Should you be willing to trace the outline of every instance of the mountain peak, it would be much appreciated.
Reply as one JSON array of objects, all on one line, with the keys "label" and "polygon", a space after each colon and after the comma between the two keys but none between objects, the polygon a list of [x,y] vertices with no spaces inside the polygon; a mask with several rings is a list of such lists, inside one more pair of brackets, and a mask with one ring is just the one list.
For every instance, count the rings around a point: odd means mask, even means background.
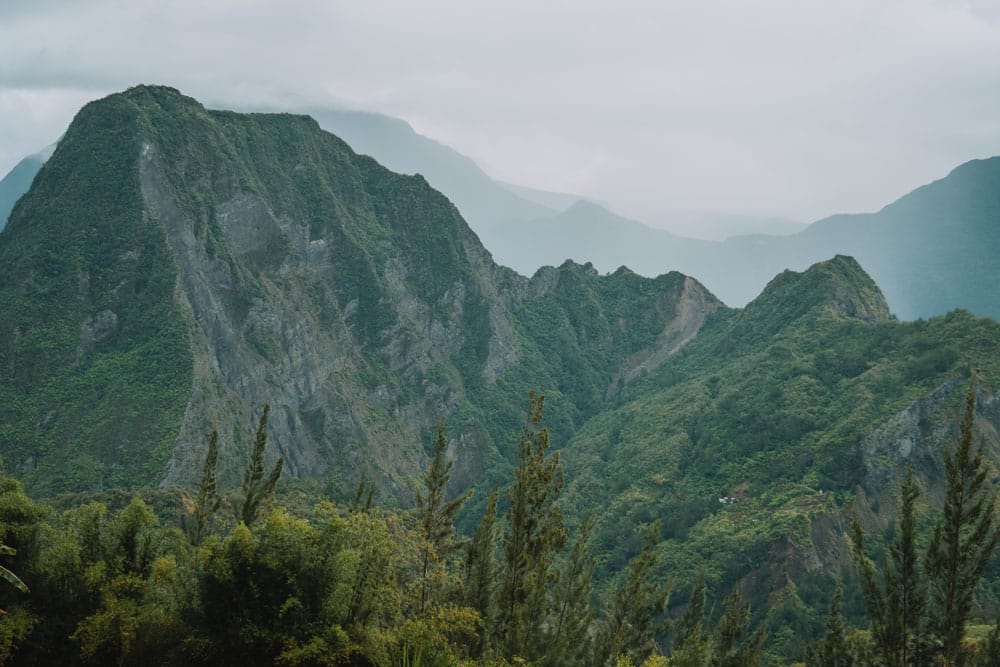
[{"label": "mountain peak", "polygon": [[765,288],[761,295],[747,306],[748,310],[769,302],[796,303],[809,309],[820,306],[829,313],[839,317],[848,317],[870,322],[887,320],[891,317],[884,297],[878,286],[853,257],[844,255],[837,255],[831,259],[816,263],[801,273],[787,270],[775,277]]},{"label": "mountain peak", "polygon": [[889,309],[881,290],[853,257],[837,254],[832,259],[816,263],[802,272],[786,270],[771,280],[760,295],[746,306],[741,316],[742,327],[751,338],[767,338],[803,318],[831,317],[839,319],[853,319],[865,322],[877,322],[892,319]]}]

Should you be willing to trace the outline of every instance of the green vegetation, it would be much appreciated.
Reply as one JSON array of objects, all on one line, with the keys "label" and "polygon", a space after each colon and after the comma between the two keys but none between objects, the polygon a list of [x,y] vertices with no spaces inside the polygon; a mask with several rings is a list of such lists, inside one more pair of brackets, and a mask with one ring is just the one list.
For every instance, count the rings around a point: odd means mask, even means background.
[{"label": "green vegetation", "polygon": [[[463,499],[439,496],[448,468],[437,455],[424,475],[427,492],[413,511],[386,515],[374,507],[346,509],[324,501],[298,515],[278,506],[252,526],[241,520],[213,524],[200,545],[175,526],[182,504],[166,507],[162,518],[139,496],[115,512],[99,501],[80,504],[60,513],[25,496],[19,483],[7,477],[0,480],[0,534],[17,547],[15,564],[33,586],[30,595],[15,597],[0,591],[0,603],[11,609],[12,627],[0,620],[4,664],[202,664],[289,665],[516,664],[526,655],[541,664],[614,665],[623,657],[644,660],[657,653],[652,616],[662,612],[667,589],[648,581],[654,561],[655,533],[649,533],[646,549],[630,564],[627,580],[604,615],[591,596],[589,582],[593,568],[585,529],[567,553],[561,519],[553,504],[561,475],[557,458],[546,460],[545,428],[541,424],[542,396],[532,397],[522,445],[522,466],[511,483],[503,567],[466,567],[455,549],[450,517]],[[478,536],[469,546],[470,563],[496,558],[496,543],[491,537],[496,509],[495,493]],[[479,612],[490,604],[463,605],[499,587],[514,609],[495,620]],[[599,645],[591,646],[588,637],[595,621]],[[435,451],[443,454],[447,444],[442,431]],[[233,505],[242,504],[242,494],[228,494]],[[462,569],[478,575],[461,577]]]},{"label": "green vegetation", "polygon": [[270,406],[265,404],[259,421],[250,460],[245,471],[242,489],[242,500],[238,514],[239,521],[248,526],[252,525],[257,518],[263,505],[274,495],[275,488],[283,467],[283,458],[279,456],[273,468],[265,479],[265,467],[264,460],[267,441],[267,425]]},{"label": "green vegetation", "polygon": [[[744,310],[728,309],[681,273],[645,279],[623,268],[608,276],[570,261],[526,279],[495,265],[448,201],[419,178],[392,174],[300,116],[214,112],[168,88],[139,87],[84,108],[0,236],[0,450],[28,490],[58,507],[30,502],[15,481],[4,480],[2,538],[17,551],[10,568],[32,586],[30,597],[4,590],[0,646],[24,663],[147,662],[160,651],[176,663],[253,662],[312,664],[364,655],[379,664],[527,659],[565,665],[640,663],[670,652],[676,664],[747,664],[838,653],[809,646],[825,635],[873,655],[910,645],[928,628],[912,616],[888,632],[861,629],[866,600],[881,594],[887,609],[913,608],[915,546],[934,534],[927,507],[951,495],[951,468],[974,496],[996,470],[996,440],[987,441],[983,459],[945,456],[942,442],[991,435],[998,425],[988,405],[959,428],[960,388],[973,367],[987,380],[1000,377],[1000,324],[963,312],[909,324],[892,319],[877,287],[854,260],[841,255],[801,273],[784,272]],[[1000,605],[1000,571],[968,538],[994,536],[943,523],[933,552],[975,555],[971,570],[939,565],[936,582],[980,580],[975,598],[930,591],[926,600],[950,608],[962,627],[991,622]],[[872,575],[856,587],[843,528],[851,512],[864,525]],[[908,468],[923,491],[891,516]],[[151,491],[164,477],[170,471],[191,493]],[[220,423],[205,455],[199,420]],[[452,449],[434,427],[446,417],[454,439]],[[278,450],[270,476],[263,462],[268,440]],[[248,414],[270,399],[254,435]],[[526,422],[521,399],[534,386],[547,397],[535,393]],[[988,494],[953,514],[989,507]],[[933,629],[953,651],[956,635]],[[826,617],[838,585],[845,593]]]},{"label": "green vegetation", "polygon": [[0,366],[5,370],[0,392],[0,446],[8,463],[36,462],[26,469],[25,480],[42,494],[119,486],[135,480],[156,478],[168,460],[182,417],[191,380],[191,362],[184,316],[172,298],[177,274],[158,223],[143,215],[137,164],[140,136],[133,105],[122,97],[86,106],[13,213],[0,238],[0,312]]}]

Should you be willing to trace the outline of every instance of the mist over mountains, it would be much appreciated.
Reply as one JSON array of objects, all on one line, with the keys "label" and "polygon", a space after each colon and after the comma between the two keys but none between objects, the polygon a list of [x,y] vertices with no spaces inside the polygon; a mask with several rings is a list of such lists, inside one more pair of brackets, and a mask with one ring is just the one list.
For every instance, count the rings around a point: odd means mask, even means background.
[{"label": "mist over mountains", "polygon": [[[567,259],[592,264],[601,272],[610,273],[622,265],[647,277],[674,270],[696,277],[730,306],[743,306],[755,297],[774,274],[786,269],[800,270],[838,253],[854,256],[883,289],[893,313],[904,319],[934,316],[961,307],[977,314],[1000,318],[1000,291],[992,277],[997,275],[1000,175],[1000,159],[976,160],[959,166],[944,178],[919,189],[875,213],[831,216],[806,227],[782,220],[753,219],[758,228],[797,233],[735,235],[720,241],[690,238],[617,215],[601,204],[575,195],[552,193],[494,181],[468,157],[417,133],[403,121],[379,114],[325,109],[309,109],[322,127],[345,139],[358,153],[371,155],[395,172],[424,175],[433,186],[447,195],[498,262],[530,277],[540,266],[557,266]],[[26,188],[51,150],[27,157],[0,182],[0,222]],[[700,223],[731,230],[740,218],[703,215],[677,219],[679,228]]]},{"label": "mist over mountains", "polygon": [[[478,235],[455,204],[422,175],[397,174],[302,114],[214,111],[166,86],[139,86],[85,105],[13,209],[0,241],[0,453],[31,493],[44,496],[195,487],[209,432],[218,431],[220,485],[237,485],[260,406],[269,405],[268,437],[299,494],[346,503],[364,479],[386,508],[412,507],[439,423],[447,422],[450,493],[476,490],[458,523],[472,533],[492,488],[506,484],[517,461],[526,397],[533,388],[546,396],[545,423],[567,475],[559,507],[572,527],[593,516],[598,582],[613,582],[641,547],[639,527],[661,522],[656,550],[667,556],[652,577],[688,588],[702,575],[714,591],[741,590],[753,603],[753,623],[768,623],[772,656],[794,656],[802,637],[820,634],[830,592],[850,571],[842,527],[853,513],[872,526],[887,525],[903,471],[912,470],[932,498],[942,494],[943,451],[955,437],[957,409],[972,368],[982,373],[973,427],[992,470],[1000,470],[999,323],[981,315],[995,309],[999,158],[969,162],[874,214],[832,217],[789,237],[748,236],[717,242],[684,239],[614,215],[596,203],[577,201],[559,214],[503,188],[440,145],[428,143],[390,119],[349,114],[337,120],[362,138],[410,136],[414,151],[387,140],[401,170],[413,154],[431,154],[474,212],[533,216],[484,224]],[[987,600],[1000,596],[1000,576],[984,582]],[[529,278],[503,264],[541,265]],[[614,265],[619,256],[656,278]],[[550,259],[557,253],[580,254],[585,261]]]}]

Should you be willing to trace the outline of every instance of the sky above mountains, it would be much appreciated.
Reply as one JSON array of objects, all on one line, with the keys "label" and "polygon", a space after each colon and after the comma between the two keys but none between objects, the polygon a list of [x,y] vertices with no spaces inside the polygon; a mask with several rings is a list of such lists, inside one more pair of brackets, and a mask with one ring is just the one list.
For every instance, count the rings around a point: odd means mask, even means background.
[{"label": "sky above mountains", "polygon": [[495,178],[539,188],[580,193],[606,201],[620,213],[650,221],[674,211],[708,211],[788,217],[807,222],[835,212],[874,210],[969,159],[1000,154],[1000,4],[989,0],[846,0],[837,3],[794,0],[667,2],[367,2],[219,0],[211,3],[108,0],[4,0],[0,5],[0,175],[59,136],[83,102],[138,83],[164,83],[202,100],[242,106],[265,105],[283,108],[334,106],[382,112],[408,121],[417,130],[470,156]]}]

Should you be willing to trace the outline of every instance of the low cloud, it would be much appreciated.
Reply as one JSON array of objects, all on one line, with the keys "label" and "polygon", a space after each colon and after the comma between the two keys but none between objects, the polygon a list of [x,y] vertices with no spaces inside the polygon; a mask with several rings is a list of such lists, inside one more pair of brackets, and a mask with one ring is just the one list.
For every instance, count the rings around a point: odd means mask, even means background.
[{"label": "low cloud", "polygon": [[586,193],[640,218],[663,210],[688,209],[784,215],[808,221],[833,212],[874,209],[968,159],[1000,153],[1000,19],[993,3],[922,0],[811,2],[806,1],[629,3],[444,3],[271,2],[236,0],[208,3],[99,0],[95,2],[5,2],[0,11],[0,171],[59,136],[82,101],[141,82],[170,84],[198,98],[293,109],[311,105],[349,106],[403,117],[421,131],[472,156],[498,179],[540,187]]}]

